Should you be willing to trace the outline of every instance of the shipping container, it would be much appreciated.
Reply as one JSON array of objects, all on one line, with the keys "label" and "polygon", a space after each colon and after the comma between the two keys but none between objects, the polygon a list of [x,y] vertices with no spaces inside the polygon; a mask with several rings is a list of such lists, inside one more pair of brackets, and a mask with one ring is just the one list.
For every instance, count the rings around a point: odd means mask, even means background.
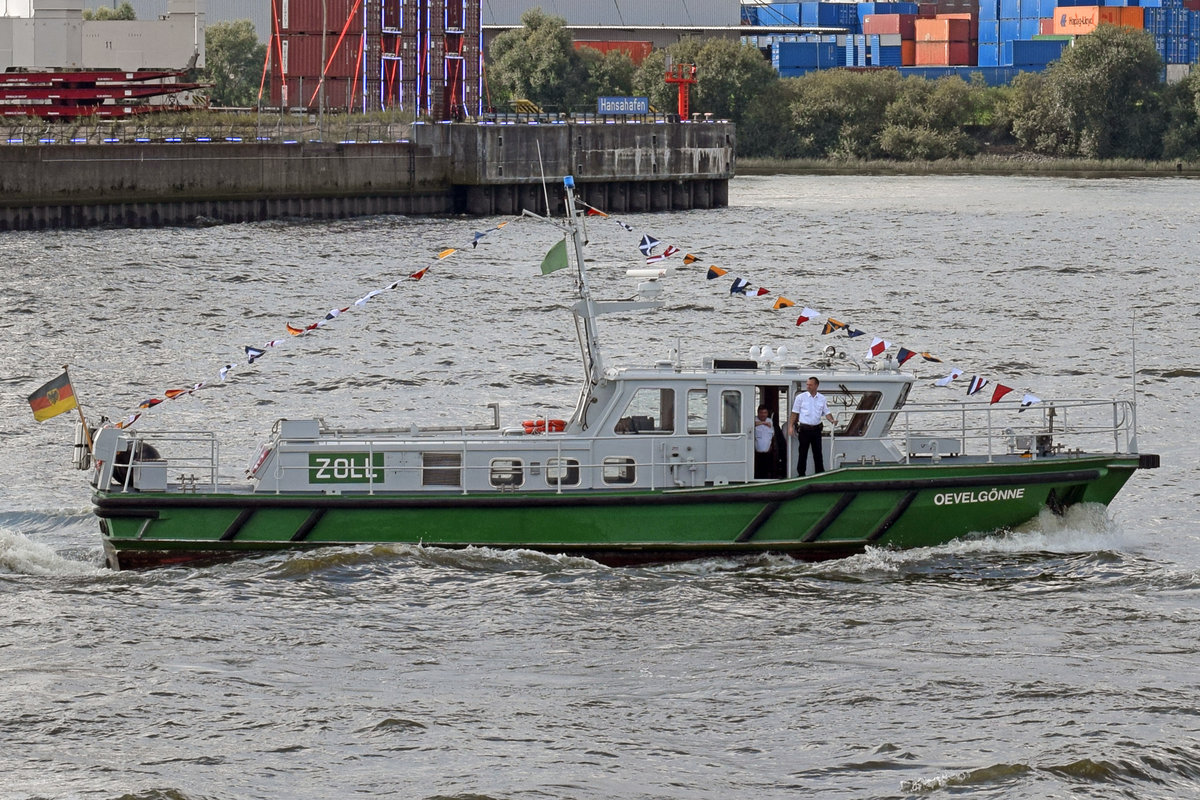
[{"label": "shipping container", "polygon": [[800,22],[800,3],[773,3],[759,7],[758,19],[760,25],[768,26],[777,25],[785,25],[798,26]]},{"label": "shipping container", "polygon": [[970,61],[971,46],[965,41],[917,41],[915,49],[915,62],[916,66],[927,65],[968,65]]},{"label": "shipping container", "polygon": [[915,39],[915,22],[918,17],[914,14],[873,14],[862,17],[862,32],[867,35],[878,34],[898,34],[904,39]]},{"label": "shipping container", "polygon": [[1045,65],[1060,58],[1065,47],[1069,43],[1061,40],[1017,40],[1012,43],[1012,66]]},{"label": "shipping container", "polygon": [[784,69],[801,67],[822,68],[829,68],[842,65],[835,43],[813,42],[785,42],[775,44],[772,49],[772,64],[781,74]]},{"label": "shipping container", "polygon": [[343,29],[347,29],[347,35],[362,34],[365,19],[361,4],[350,0],[277,0],[279,9],[281,33],[320,34],[323,30],[328,33],[340,34]]},{"label": "shipping container", "polygon": [[998,41],[1002,42],[1020,38],[1020,30],[1021,20],[1015,19],[1003,19],[999,21],[999,34]]},{"label": "shipping container", "polygon": [[1000,22],[996,21],[980,20],[979,40],[980,45],[987,44],[998,44],[1000,40]]},{"label": "shipping container", "polygon": [[979,19],[977,15],[969,13],[944,13],[937,15],[936,19],[960,19],[967,20],[970,26],[968,39],[974,41],[979,39],[978,31]]},{"label": "shipping container", "polygon": [[299,75],[318,76],[323,73],[330,77],[351,77],[362,72],[362,62],[359,52],[361,37],[345,37],[339,42],[339,38],[332,34],[292,34],[283,37],[279,45],[283,61],[282,72],[287,76]]},{"label": "shipping container", "polygon": [[996,21],[1000,19],[1000,9],[999,0],[981,0],[979,7],[979,17],[981,21]]},{"label": "shipping container", "polygon": [[936,18],[931,20],[918,19],[915,23],[915,39],[919,42],[923,41],[932,42],[968,42],[971,37],[971,24],[969,20]]},{"label": "shipping container", "polygon": [[977,53],[977,64],[980,66],[998,66],[1000,63],[1000,48],[999,44],[980,44]]},{"label": "shipping container", "polygon": [[1020,0],[1000,0],[1000,19],[1021,19],[1020,6]]},{"label": "shipping container", "polygon": [[648,41],[596,40],[577,40],[573,43],[576,49],[585,47],[593,49],[605,54],[615,51],[623,52],[629,55],[635,65],[640,65],[653,49],[653,43]]},{"label": "shipping container", "polygon": [[1138,8],[1133,9],[1098,6],[1061,7],[1056,8],[1054,19],[1054,33],[1086,34],[1092,32],[1101,24],[1122,25],[1124,13],[1131,11],[1136,11],[1140,20],[1142,9]]},{"label": "shipping container", "polygon": [[1044,18],[1038,20],[1038,35],[1049,35],[1053,34],[1054,24],[1053,18]]},{"label": "shipping container", "polygon": [[[917,13],[919,18],[934,18],[938,12],[937,3],[924,3],[919,4]],[[983,2],[989,2],[992,0],[983,0]],[[993,0],[998,5],[999,0]]]}]

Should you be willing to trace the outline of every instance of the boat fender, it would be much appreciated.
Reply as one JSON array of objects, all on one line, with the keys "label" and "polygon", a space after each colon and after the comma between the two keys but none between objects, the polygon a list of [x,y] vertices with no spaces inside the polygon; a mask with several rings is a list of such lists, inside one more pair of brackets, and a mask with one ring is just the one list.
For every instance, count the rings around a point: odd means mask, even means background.
[{"label": "boat fender", "polygon": [[526,420],[521,423],[526,434],[530,434],[550,432],[560,433],[565,430],[566,421],[559,419],[540,419],[536,420]]}]

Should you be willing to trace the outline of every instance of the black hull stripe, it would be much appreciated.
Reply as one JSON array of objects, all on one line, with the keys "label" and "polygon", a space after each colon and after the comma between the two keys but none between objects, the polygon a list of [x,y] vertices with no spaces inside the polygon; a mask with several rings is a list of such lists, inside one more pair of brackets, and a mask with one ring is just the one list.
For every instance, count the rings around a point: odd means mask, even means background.
[{"label": "black hull stripe", "polygon": [[300,542],[305,541],[312,531],[320,521],[325,513],[325,509],[319,508],[313,510],[289,540],[293,542]]},{"label": "black hull stripe", "polygon": [[800,485],[784,491],[749,489],[742,491],[692,491],[628,495],[603,492],[581,495],[534,494],[497,496],[451,494],[428,497],[373,495],[350,497],[343,495],[227,495],[221,496],[187,495],[147,496],[139,494],[95,495],[93,501],[98,515],[106,517],[128,517],[139,511],[148,513],[156,509],[183,508],[238,508],[242,509],[299,508],[331,510],[465,508],[545,508],[750,503],[782,503],[811,494],[852,493],[879,491],[914,491],[979,486],[1008,486],[1092,481],[1101,477],[1102,471],[1098,468],[1011,475],[977,475],[870,481],[838,481]]},{"label": "black hull stripe", "polygon": [[888,515],[867,537],[867,542],[876,542],[889,530],[908,508],[919,493],[913,490],[902,497],[897,504]]},{"label": "black hull stripe", "polygon": [[836,521],[857,496],[857,493],[849,492],[840,497],[833,507],[823,515],[805,535],[800,541],[807,543],[815,541]]},{"label": "black hull stripe", "polygon": [[767,504],[735,539],[735,542],[742,543],[749,541],[775,513],[781,505],[778,501]]},{"label": "black hull stripe", "polygon": [[238,534],[253,515],[257,509],[254,508],[244,508],[220,537],[220,541],[232,541]]}]

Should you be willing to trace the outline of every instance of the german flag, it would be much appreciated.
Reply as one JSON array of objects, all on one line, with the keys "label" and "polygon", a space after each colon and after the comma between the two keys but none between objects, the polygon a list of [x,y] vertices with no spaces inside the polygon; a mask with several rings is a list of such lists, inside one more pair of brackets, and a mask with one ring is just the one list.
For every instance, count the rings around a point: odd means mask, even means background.
[{"label": "german flag", "polygon": [[76,399],[66,371],[62,375],[45,384],[30,395],[28,399],[36,421],[43,421],[78,407]]}]

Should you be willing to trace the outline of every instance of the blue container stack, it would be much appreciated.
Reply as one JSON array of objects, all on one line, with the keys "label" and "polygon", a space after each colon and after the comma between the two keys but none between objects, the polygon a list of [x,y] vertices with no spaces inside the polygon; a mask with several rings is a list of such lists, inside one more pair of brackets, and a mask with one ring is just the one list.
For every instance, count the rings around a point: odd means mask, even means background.
[{"label": "blue container stack", "polygon": [[796,42],[777,42],[772,47],[772,64],[782,77],[797,77],[812,70],[841,66],[837,46],[834,41],[798,41]]},{"label": "blue container stack", "polygon": [[1197,45],[1200,40],[1200,15],[1183,7],[1182,0],[1140,0],[1144,10],[1144,28],[1154,37],[1155,45],[1166,64],[1189,64],[1196,63],[1200,54],[1200,49]]}]

